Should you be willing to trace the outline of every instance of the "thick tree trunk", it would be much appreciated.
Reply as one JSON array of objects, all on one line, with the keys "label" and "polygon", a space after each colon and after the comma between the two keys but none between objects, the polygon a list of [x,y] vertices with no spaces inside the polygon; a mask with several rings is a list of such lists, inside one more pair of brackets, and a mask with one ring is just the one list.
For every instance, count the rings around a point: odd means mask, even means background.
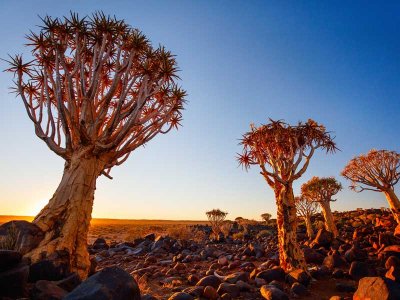
[{"label": "thick tree trunk", "polygon": [[280,261],[280,265],[285,271],[289,271],[293,269],[301,269],[306,270],[306,265],[303,252],[300,248],[297,242],[297,221],[296,210],[293,191],[291,185],[277,187],[277,191],[275,191],[277,207],[277,216],[278,238]]},{"label": "thick tree trunk", "polygon": [[333,233],[334,237],[336,237],[338,236],[338,232],[337,228],[335,224],[334,218],[330,207],[329,201],[324,201],[320,203],[321,205],[322,212],[325,220],[325,226],[326,230]]},{"label": "thick tree trunk", "polygon": [[395,193],[394,190],[390,189],[384,192],[384,193],[388,202],[394,218],[399,225],[400,223],[400,203],[399,199]]},{"label": "thick tree trunk", "polygon": [[311,217],[309,216],[305,216],[304,219],[307,231],[307,234],[310,239],[313,237],[314,233],[311,222]]},{"label": "thick tree trunk", "polygon": [[58,251],[67,251],[69,254],[69,266],[71,271],[76,273],[82,278],[86,278],[90,267],[89,255],[87,249],[87,236],[90,223],[97,177],[99,176],[103,165],[101,161],[94,157],[82,157],[78,158],[73,158],[65,167],[62,179],[55,193],[48,203],[36,217],[33,222],[41,228],[45,233],[45,237],[38,247],[26,255],[33,261],[37,261],[49,256]]}]

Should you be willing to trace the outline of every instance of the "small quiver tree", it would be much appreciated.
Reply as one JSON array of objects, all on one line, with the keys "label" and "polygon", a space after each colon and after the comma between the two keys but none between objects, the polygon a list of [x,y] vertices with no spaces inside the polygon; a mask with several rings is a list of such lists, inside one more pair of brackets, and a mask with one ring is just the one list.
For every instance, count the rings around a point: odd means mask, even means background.
[{"label": "small quiver tree", "polygon": [[330,206],[330,202],[337,201],[331,198],[338,193],[342,189],[342,185],[333,177],[322,178],[314,177],[302,185],[301,188],[302,197],[306,198],[309,201],[313,201],[319,203],[324,217],[326,230],[333,233],[334,237],[338,237],[338,232],[332,212]]},{"label": "small quiver tree", "polygon": [[342,176],[351,181],[351,189],[357,192],[360,192],[366,190],[378,192],[383,192],[388,202],[394,218],[399,225],[400,223],[400,203],[399,199],[395,193],[394,187],[398,182],[400,178],[400,154],[394,151],[382,150],[376,150],[372,149],[366,154],[353,158],[342,171]]},{"label": "small quiver tree", "polygon": [[222,233],[222,231],[221,229],[225,219],[228,213],[226,212],[224,212],[219,209],[213,209],[213,210],[206,212],[207,217],[209,221],[214,235],[216,239],[219,239],[220,233]]},{"label": "small quiver tree", "polygon": [[265,222],[267,225],[269,221],[270,220],[272,215],[269,213],[264,213],[260,215],[262,216],[261,217]]},{"label": "small quiver tree", "polygon": [[243,146],[243,152],[239,155],[238,160],[240,165],[244,166],[246,170],[252,165],[258,165],[261,169],[261,173],[270,187],[274,190],[277,207],[277,222],[280,260],[280,265],[287,271],[298,268],[306,270],[306,265],[303,252],[300,248],[296,240],[297,220],[295,203],[292,185],[294,181],[300,178],[308,168],[311,159],[316,149],[320,148],[332,153],[336,148],[333,139],[323,126],[312,120],[294,125],[290,125],[281,121],[275,121],[271,120],[268,124],[258,127],[251,125],[250,131],[244,134],[241,143]]},{"label": "small quiver tree", "polygon": [[79,18],[76,14],[62,18],[44,17],[40,32],[27,34],[28,45],[31,49],[33,60],[25,62],[19,54],[10,58],[8,71],[15,74],[15,91],[21,98],[29,118],[33,123],[36,135],[55,153],[66,161],[62,180],[50,201],[36,217],[33,222],[46,233],[38,248],[27,254],[34,262],[59,251],[68,251],[70,269],[84,279],[87,275],[90,265],[87,249],[87,236],[91,215],[97,179],[101,174],[111,179],[109,170],[124,163],[134,150],[148,142],[160,133],[166,133],[179,125],[186,92],[177,86],[177,66],[174,56],[163,47],[153,48],[144,34],[120,20],[97,13],[90,17]]},{"label": "small quiver tree", "polygon": [[309,201],[308,199],[304,197],[299,196],[295,198],[296,207],[298,215],[304,219],[307,231],[307,234],[310,239],[313,237],[314,233],[312,225],[311,218],[317,211],[318,209],[318,205],[317,203],[313,201]]}]

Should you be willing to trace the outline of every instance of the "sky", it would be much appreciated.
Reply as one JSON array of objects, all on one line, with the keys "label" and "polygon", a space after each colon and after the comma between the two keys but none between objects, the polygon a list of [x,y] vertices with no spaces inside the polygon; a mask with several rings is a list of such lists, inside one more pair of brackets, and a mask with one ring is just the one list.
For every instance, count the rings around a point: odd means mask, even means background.
[{"label": "sky", "polygon": [[[63,16],[72,11],[85,15],[100,10],[113,15],[142,30],[155,46],[161,44],[176,54],[182,80],[181,84],[188,94],[183,126],[177,131],[157,137],[147,145],[134,152],[126,163],[112,170],[113,181],[103,177],[98,179],[92,216],[111,218],[205,220],[205,211],[216,208],[229,212],[228,218],[233,219],[239,216],[251,219],[260,219],[260,214],[266,212],[276,216],[275,195],[254,166],[248,173],[238,166],[235,156],[240,151],[239,139],[252,122],[256,124],[266,123],[269,118],[295,123],[311,118],[323,124],[331,131],[340,150],[334,154],[316,153],[306,173],[294,183],[295,194],[299,193],[299,187],[313,176],[334,176],[345,186],[332,204],[333,211],[388,206],[383,194],[371,192],[355,193],[348,189],[349,184],[339,173],[350,159],[373,148],[400,151],[400,38],[400,2],[388,1],[240,1],[55,1],[18,1],[0,0],[1,37],[0,58],[7,58],[7,54],[27,53],[24,37],[30,30],[37,31],[40,23],[39,15]],[[0,163],[0,215],[35,215],[50,199],[61,179],[64,161],[52,152],[35,136],[32,124],[26,115],[21,100],[8,92],[12,82],[12,74],[1,72],[0,77]],[[8,65],[2,61],[0,68],[5,69]]]}]

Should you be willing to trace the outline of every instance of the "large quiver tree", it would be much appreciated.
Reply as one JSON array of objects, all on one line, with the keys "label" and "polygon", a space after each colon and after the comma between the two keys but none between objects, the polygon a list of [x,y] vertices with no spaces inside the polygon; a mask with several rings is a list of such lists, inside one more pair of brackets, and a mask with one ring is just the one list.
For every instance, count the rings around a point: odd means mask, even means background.
[{"label": "large quiver tree", "polygon": [[261,169],[261,173],[270,187],[274,190],[277,207],[277,219],[280,265],[286,270],[297,268],[306,269],[306,265],[304,255],[299,246],[296,239],[297,222],[295,201],[292,186],[293,182],[301,177],[307,169],[310,161],[316,149],[321,148],[329,152],[333,152],[336,148],[333,139],[323,126],[312,120],[292,126],[281,121],[276,121],[270,120],[270,123],[256,127],[251,124],[251,130],[243,135],[241,143],[243,146],[243,151],[238,158],[239,163],[247,169],[252,165],[258,165]]},{"label": "large quiver tree", "polygon": [[330,202],[337,201],[331,198],[338,193],[342,189],[342,185],[333,177],[322,178],[316,177],[312,177],[308,182],[304,183],[301,187],[302,196],[310,201],[314,201],[319,203],[325,220],[325,226],[326,230],[333,233],[334,237],[338,237],[338,231],[335,222],[334,217],[331,210]]},{"label": "large quiver tree", "polygon": [[44,17],[40,32],[27,34],[28,45],[32,51],[33,61],[25,62],[20,55],[11,58],[9,70],[15,74],[15,90],[22,99],[27,113],[34,126],[36,135],[45,142],[50,149],[65,160],[64,173],[60,184],[47,205],[32,221],[47,233],[38,248],[27,255],[34,261],[60,250],[68,250],[70,268],[84,278],[89,270],[89,257],[87,251],[87,234],[91,215],[97,176],[104,175],[110,178],[110,169],[125,162],[133,150],[148,142],[159,133],[166,133],[180,124],[185,92],[176,85],[177,67],[174,56],[163,47],[154,49],[144,35],[124,22],[97,12],[91,17],[80,18],[75,14],[61,19]]},{"label": "large quiver tree", "polygon": [[368,190],[384,193],[389,204],[390,208],[397,223],[400,224],[400,202],[394,190],[394,186],[399,182],[400,176],[400,154],[394,151],[382,150],[378,150],[372,149],[366,155],[361,155],[352,159],[343,170],[341,174],[346,178],[351,181],[351,189],[357,192]]}]

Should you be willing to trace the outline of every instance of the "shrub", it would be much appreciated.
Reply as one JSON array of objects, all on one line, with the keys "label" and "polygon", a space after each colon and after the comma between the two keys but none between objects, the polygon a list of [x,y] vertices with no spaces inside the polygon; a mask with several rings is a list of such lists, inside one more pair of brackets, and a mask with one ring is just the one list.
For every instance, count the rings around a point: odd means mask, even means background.
[{"label": "shrub", "polygon": [[1,238],[0,243],[0,249],[9,250],[15,250],[16,248],[16,244],[18,236],[18,230],[15,225],[13,222],[7,231],[7,235]]}]

